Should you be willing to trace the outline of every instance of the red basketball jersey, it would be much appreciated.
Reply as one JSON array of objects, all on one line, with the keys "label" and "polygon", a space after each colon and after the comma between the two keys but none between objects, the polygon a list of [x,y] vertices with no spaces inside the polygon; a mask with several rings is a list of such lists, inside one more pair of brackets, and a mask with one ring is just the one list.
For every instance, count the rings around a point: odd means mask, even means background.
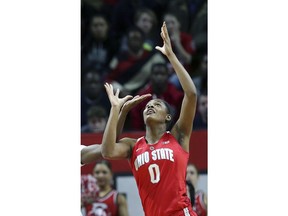
[{"label": "red basketball jersey", "polygon": [[200,190],[195,193],[195,203],[193,207],[195,210],[198,216],[207,216],[207,207],[204,202],[204,192]]},{"label": "red basketball jersey", "polygon": [[100,197],[96,198],[94,202],[85,206],[86,216],[118,216],[118,212],[117,197],[118,194],[117,191],[113,190],[103,197]]},{"label": "red basketball jersey", "polygon": [[196,215],[192,210],[190,201],[186,193],[186,184],[185,180],[186,170],[189,154],[185,151],[184,151],[180,145],[170,132],[166,132],[157,143],[148,145],[144,137],[139,138],[133,148],[130,163],[137,185],[145,215],[146,216],[177,216]]}]

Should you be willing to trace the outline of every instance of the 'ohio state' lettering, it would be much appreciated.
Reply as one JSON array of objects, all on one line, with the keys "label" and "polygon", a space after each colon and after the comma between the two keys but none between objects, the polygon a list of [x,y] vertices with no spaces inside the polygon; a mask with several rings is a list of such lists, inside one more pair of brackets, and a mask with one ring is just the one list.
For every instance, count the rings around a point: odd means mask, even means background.
[{"label": "'ohio state' lettering", "polygon": [[147,151],[137,156],[134,162],[134,164],[136,171],[143,165],[150,162],[150,156],[153,161],[162,160],[169,160],[173,162],[174,162],[174,157],[173,150],[172,150],[168,148],[159,148],[161,149],[156,149],[152,151],[151,150],[151,155],[149,155],[149,152]]}]

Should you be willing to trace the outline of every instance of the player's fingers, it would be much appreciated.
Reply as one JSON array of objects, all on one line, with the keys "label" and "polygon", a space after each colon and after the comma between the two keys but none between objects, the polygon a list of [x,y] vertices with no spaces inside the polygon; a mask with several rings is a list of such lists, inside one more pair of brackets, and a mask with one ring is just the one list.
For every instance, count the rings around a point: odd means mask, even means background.
[{"label": "player's fingers", "polygon": [[163,26],[165,39],[167,39],[169,42],[170,40],[169,34],[167,28],[166,23],[164,23],[164,28]]},{"label": "player's fingers", "polygon": [[126,102],[127,100],[128,102],[128,100],[133,98],[133,96],[129,95],[126,96],[122,99]]},{"label": "player's fingers", "polygon": [[111,88],[110,90],[109,84],[105,83],[104,86],[107,94],[110,99],[111,92]]},{"label": "player's fingers", "polygon": [[119,97],[119,93],[120,91],[118,87],[115,94],[116,97]]},{"label": "player's fingers", "polygon": [[163,30],[162,32],[161,30],[160,35],[162,39],[163,41],[164,39]]},{"label": "player's fingers", "polygon": [[146,95],[141,95],[138,99],[137,97],[136,103],[138,104],[148,98],[152,96],[151,94],[144,94]]},{"label": "player's fingers", "polygon": [[162,52],[162,48],[158,46],[157,46],[154,48]]},{"label": "player's fingers", "polygon": [[109,87],[112,94],[114,93],[113,85],[111,84],[109,84]]},{"label": "player's fingers", "polygon": [[167,40],[169,38],[168,31],[166,27],[165,25],[164,30],[164,34],[163,32],[165,40]]},{"label": "player's fingers", "polygon": [[144,98],[147,98],[153,96],[150,94],[145,94],[140,97]]},{"label": "player's fingers", "polygon": [[108,88],[108,83],[105,83],[104,86],[107,92],[108,92],[109,86]]}]

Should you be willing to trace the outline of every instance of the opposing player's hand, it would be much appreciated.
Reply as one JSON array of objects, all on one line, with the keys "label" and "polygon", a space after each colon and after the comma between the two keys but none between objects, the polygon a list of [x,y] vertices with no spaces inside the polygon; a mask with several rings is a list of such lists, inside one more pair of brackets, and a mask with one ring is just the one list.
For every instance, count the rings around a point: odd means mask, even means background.
[{"label": "opposing player's hand", "polygon": [[168,56],[172,54],[173,53],[171,43],[168,32],[165,21],[164,21],[162,26],[161,28],[161,32],[160,34],[163,40],[163,45],[162,47],[156,46],[155,48],[160,51],[165,55]]},{"label": "opposing player's hand", "polygon": [[123,98],[119,98],[119,92],[120,92],[118,88],[115,93],[114,95],[114,93],[113,86],[111,84],[105,83],[104,86],[106,90],[108,96],[112,107],[117,107],[121,108],[126,101],[134,97],[130,96],[132,95],[128,95]]},{"label": "opposing player's hand", "polygon": [[127,113],[134,107],[146,99],[152,96],[151,94],[146,94],[144,95],[138,96],[140,95],[138,95],[134,97],[130,100],[127,100],[124,104],[122,108],[122,112],[127,112]]}]

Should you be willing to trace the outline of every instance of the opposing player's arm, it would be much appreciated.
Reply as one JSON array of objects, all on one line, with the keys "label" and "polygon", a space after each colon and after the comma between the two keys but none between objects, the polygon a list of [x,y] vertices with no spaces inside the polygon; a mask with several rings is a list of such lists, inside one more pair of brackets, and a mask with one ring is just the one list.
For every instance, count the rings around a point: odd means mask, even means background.
[{"label": "opposing player's arm", "polygon": [[[115,149],[109,154],[110,155],[104,158],[108,159],[120,159],[129,158],[131,153],[131,150],[135,141],[133,141],[133,139],[126,138],[122,138],[119,142],[115,144]],[[91,144],[93,145],[85,146],[81,151],[81,163],[82,165],[92,163],[100,159],[103,159],[102,153],[102,145],[100,144]]]},{"label": "opposing player's arm", "polygon": [[91,163],[102,158],[103,158],[101,152],[101,145],[97,144],[92,144],[94,145],[85,146],[81,151],[81,163],[82,165]]},{"label": "opposing player's arm", "polygon": [[118,202],[119,216],[129,216],[127,202],[125,197],[123,196],[125,195],[119,194],[118,195],[117,200]]},{"label": "opposing player's arm", "polygon": [[180,114],[179,118],[172,129],[172,134],[176,137],[178,141],[182,146],[184,150],[189,151],[189,143],[190,137],[192,130],[193,122],[195,114],[197,98],[197,91],[195,86],[190,76],[186,70],[183,66],[179,61],[173,51],[172,48],[169,36],[165,22],[164,21],[161,31],[161,36],[163,40],[164,45],[161,47],[157,46],[156,49],[157,49],[167,56],[168,59],[172,65],[176,73],[181,85],[184,92],[184,97],[182,103]]}]

